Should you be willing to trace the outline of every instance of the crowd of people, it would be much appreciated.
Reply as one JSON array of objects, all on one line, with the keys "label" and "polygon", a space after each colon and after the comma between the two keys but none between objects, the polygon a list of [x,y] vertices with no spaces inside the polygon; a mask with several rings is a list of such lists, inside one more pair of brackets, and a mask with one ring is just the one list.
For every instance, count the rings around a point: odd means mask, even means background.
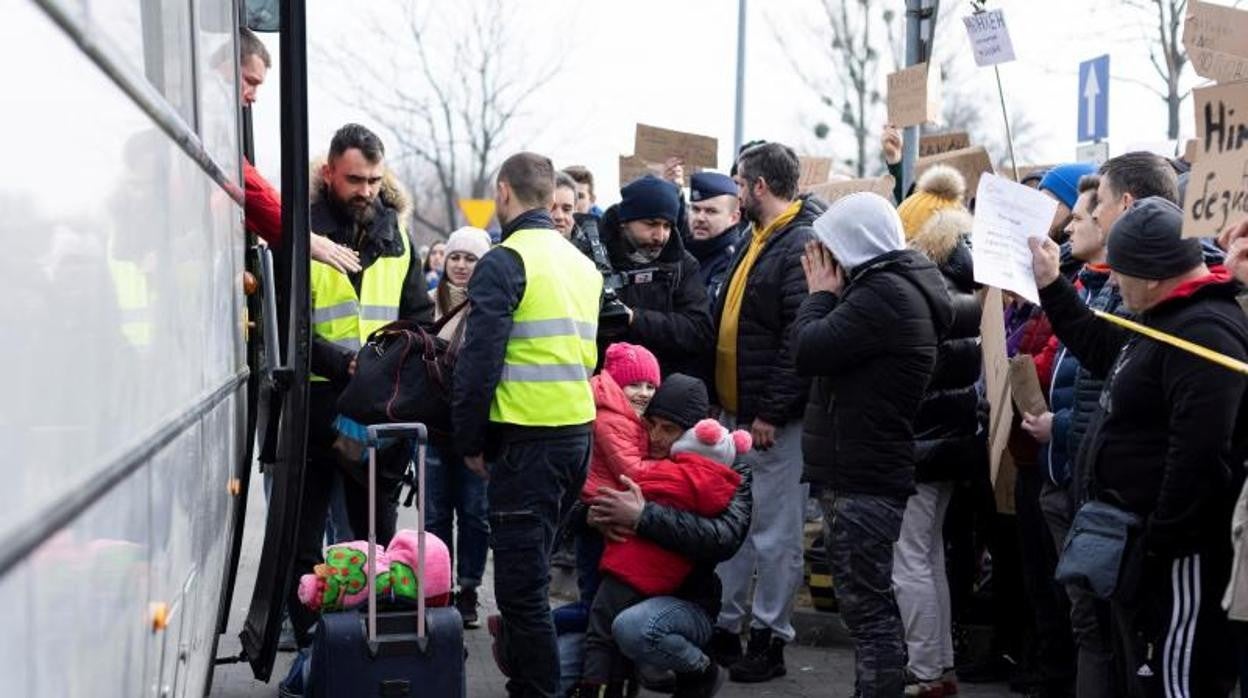
[{"label": "crowd of people", "polygon": [[[1237,557],[1248,501],[1235,502],[1245,478],[1245,375],[1112,322],[1096,313],[1125,317],[1236,360],[1248,361],[1248,319],[1237,300],[1248,277],[1248,223],[1212,240],[1183,238],[1181,208],[1189,163],[1144,152],[1125,153],[1100,165],[1063,163],[1025,182],[1057,202],[1053,224],[1030,241],[1039,305],[977,285],[972,258],[973,195],[959,170],[933,166],[897,201],[865,191],[827,202],[799,190],[800,160],[790,146],[762,141],[744,145],[727,174],[705,171],[686,176],[681,162],[622,185],[618,202],[600,209],[591,172],[524,151],[505,159],[496,176],[497,233],[462,227],[420,259],[406,228],[410,200],[388,168],[380,137],[352,123],[337,131],[312,186],[312,390],[296,577],[321,562],[324,525],[337,479],[351,530],[365,530],[366,486],[340,446],[334,405],[370,332],[396,319],[435,328],[455,353],[448,431],[431,441],[426,493],[429,527],[456,556],[456,602],[467,628],[478,627],[479,585],[491,550],[498,615],[487,620],[510,696],[624,696],[638,685],[665,685],[679,696],[712,696],[724,680],[759,684],[785,675],[795,598],[803,579],[808,501],[817,501],[839,613],[854,643],[856,697],[956,695],[959,681],[1002,680],[1034,696],[1226,696],[1248,664],[1248,554]],[[999,476],[991,472],[983,329],[987,317],[1003,317],[1006,355],[1031,357],[1047,406],[1015,416]],[[405,452],[394,448],[379,455],[378,540],[393,537]],[[551,554],[563,540],[574,550],[580,601],[551,610]],[[992,643],[973,663],[954,629],[969,624],[976,594],[990,588]],[[1089,577],[1083,534],[1116,551],[1109,588]],[[307,647],[316,615],[295,602],[289,609],[299,647]],[[899,136],[886,128],[881,149],[891,169],[900,163]],[[1097,528],[1097,514],[1123,523],[1117,537]],[[283,690],[301,691],[294,671]]]}]

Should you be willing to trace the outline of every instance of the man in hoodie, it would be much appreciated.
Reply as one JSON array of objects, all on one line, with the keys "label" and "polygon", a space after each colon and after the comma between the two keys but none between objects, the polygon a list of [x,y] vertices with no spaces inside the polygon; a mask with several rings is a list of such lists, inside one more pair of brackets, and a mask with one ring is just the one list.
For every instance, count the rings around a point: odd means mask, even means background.
[{"label": "man in hoodie", "polygon": [[737,250],[750,223],[742,218],[735,182],[729,176],[714,172],[699,172],[690,177],[689,232],[686,247],[700,263],[700,277],[706,286],[708,296],[714,303],[723,287]]},{"label": "man in hoodie", "polygon": [[[1042,303],[1061,342],[1094,374],[1107,376],[1099,407],[1079,448],[1075,470],[1091,473],[1090,497],[1136,514],[1144,521],[1138,588],[1111,599],[1115,647],[1121,648],[1119,680],[1131,695],[1226,695],[1234,683],[1233,645],[1219,599],[1228,579],[1231,551],[1226,532],[1242,471],[1244,437],[1241,419],[1246,378],[1202,358],[1122,329],[1096,317],[1058,271],[1058,249],[1053,242],[1032,240],[1033,268]],[[1242,361],[1248,356],[1248,321],[1234,299],[1239,286],[1225,269],[1205,266],[1200,240],[1181,238],[1183,211],[1167,199],[1151,197],[1132,202],[1117,218],[1108,236],[1107,261],[1127,309],[1139,322]]]},{"label": "man in hoodie", "polygon": [[679,189],[670,182],[648,175],[625,185],[621,191],[622,201],[606,210],[599,224],[599,235],[615,274],[618,297],[626,313],[613,321],[604,321],[600,328],[600,356],[608,343],[623,341],[642,345],[655,354],[664,373],[682,372],[696,375],[713,337],[713,325],[705,288],[699,276],[697,260],[684,249],[680,235],[676,233],[681,207]]},{"label": "man in hoodie", "polygon": [[[710,653],[722,664],[730,666],[730,679],[743,682],[762,682],[784,674],[783,647],[796,636],[790,621],[792,601],[803,574],[802,530],[807,490],[801,483],[800,420],[807,396],[809,381],[798,375],[793,362],[793,321],[807,289],[799,261],[814,220],[823,209],[816,199],[798,198],[799,160],[792,149],[779,143],[764,143],[742,151],[734,175],[743,214],[753,227],[738,252],[725,288],[716,301],[717,334],[714,385],[723,424],[750,429],[756,449],[745,457],[754,475],[755,506],[748,539],[735,556],[718,569],[723,582],[723,604]],[[742,658],[740,639],[751,586],[753,590],[748,653]]]},{"label": "man in hoodie", "polygon": [[870,192],[841,198],[813,223],[816,240],[808,243],[801,263],[810,289],[795,322],[797,370],[814,379],[805,418],[802,443],[806,478],[821,488],[820,498],[828,525],[826,547],[837,597],[856,650],[856,696],[902,696],[905,684],[906,649],[902,622],[892,588],[894,552],[908,498],[913,494],[916,457],[914,423],[935,367],[941,339],[954,322],[952,305],[939,269],[918,251],[906,249],[901,219],[888,201]]}]

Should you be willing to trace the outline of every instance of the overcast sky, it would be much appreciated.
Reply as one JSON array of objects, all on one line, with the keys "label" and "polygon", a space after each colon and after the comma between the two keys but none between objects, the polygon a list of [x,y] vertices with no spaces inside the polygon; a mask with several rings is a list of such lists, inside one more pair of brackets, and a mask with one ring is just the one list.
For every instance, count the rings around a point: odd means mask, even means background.
[{"label": "overcast sky", "polygon": [[[617,199],[617,156],[631,153],[634,126],[638,121],[718,137],[721,169],[726,169],[732,147],[737,0],[516,0],[515,29],[525,48],[512,58],[529,68],[561,61],[560,73],[536,91],[510,135],[505,150],[531,149],[551,155],[557,165],[586,164],[598,176],[600,200]],[[1109,137],[1112,154],[1143,145],[1163,147],[1167,119],[1163,102],[1138,83],[1161,85],[1149,63],[1145,33],[1157,31],[1146,17],[1114,0],[998,0],[989,6],[1003,8],[1018,60],[1000,67],[1010,111],[1023,111],[1036,129],[1029,164],[1063,162],[1074,158],[1079,62],[1107,52],[1111,57]],[[806,154],[843,156],[855,148],[850,132],[835,127],[829,139],[820,141],[811,134],[813,123],[839,121],[793,70],[785,50],[815,74],[834,70],[816,43],[821,0],[750,0],[747,21],[745,137],[784,141]],[[322,152],[336,127],[349,120],[369,121],[342,97],[350,92],[327,61],[342,46],[357,50],[358,59],[384,70],[393,47],[370,31],[367,13],[384,13],[393,0],[320,0],[309,5],[309,42],[312,48],[310,87],[310,132],[313,153]],[[935,61],[955,55],[961,79],[955,89],[975,93],[984,105],[987,127],[1002,131],[992,68],[976,68],[960,17],[969,13],[969,1],[943,0],[941,13],[954,15],[936,36]],[[257,104],[258,168],[278,181],[276,68]],[[1183,106],[1184,139],[1193,131],[1190,101]],[[1188,68],[1184,87],[1199,83]],[[885,2],[902,15],[903,0]],[[887,69],[878,76],[882,93]]]}]

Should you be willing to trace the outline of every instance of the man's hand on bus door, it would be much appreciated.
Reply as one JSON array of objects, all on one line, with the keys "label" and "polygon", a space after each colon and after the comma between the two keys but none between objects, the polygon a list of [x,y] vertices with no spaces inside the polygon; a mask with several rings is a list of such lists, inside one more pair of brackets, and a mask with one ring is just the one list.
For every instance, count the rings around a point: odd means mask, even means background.
[{"label": "man's hand on bus door", "polygon": [[310,254],[312,259],[328,265],[345,274],[358,273],[362,269],[357,251],[336,243],[324,236],[312,232],[310,236]]},{"label": "man's hand on bus door", "polygon": [[464,461],[469,470],[484,480],[489,480],[489,474],[485,462],[483,454],[478,454],[474,456],[465,456]]}]

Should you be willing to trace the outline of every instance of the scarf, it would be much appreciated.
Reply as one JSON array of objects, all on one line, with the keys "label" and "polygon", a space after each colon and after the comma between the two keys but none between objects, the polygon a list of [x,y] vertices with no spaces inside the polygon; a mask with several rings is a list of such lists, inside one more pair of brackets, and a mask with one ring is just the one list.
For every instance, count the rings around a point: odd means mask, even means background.
[{"label": "scarf", "polygon": [[716,349],[715,382],[719,403],[727,412],[737,413],[739,409],[737,351],[740,313],[750,271],[770,237],[793,221],[801,210],[803,201],[797,200],[768,225],[761,229],[753,228],[749,245],[736,269],[726,290]]}]

